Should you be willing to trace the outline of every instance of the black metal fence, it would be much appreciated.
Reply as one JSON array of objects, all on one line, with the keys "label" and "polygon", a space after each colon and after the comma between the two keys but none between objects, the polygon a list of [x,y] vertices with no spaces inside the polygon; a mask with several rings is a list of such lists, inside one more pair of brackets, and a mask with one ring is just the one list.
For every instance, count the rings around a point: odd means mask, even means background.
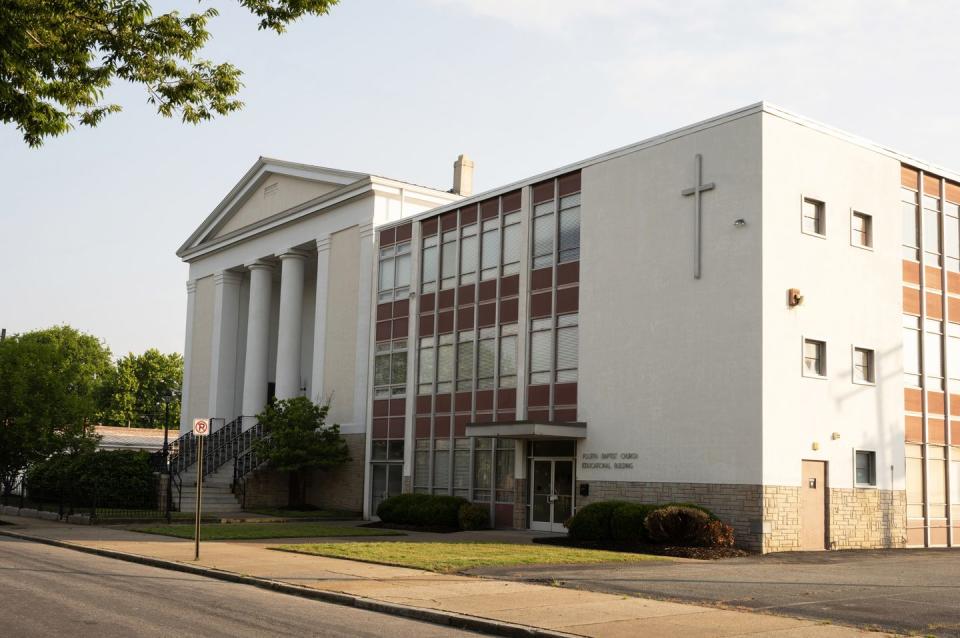
[{"label": "black metal fence", "polygon": [[67,476],[55,485],[31,486],[26,474],[22,474],[0,486],[0,505],[56,514],[58,519],[63,520],[76,515],[88,518],[90,522],[99,522],[141,520],[171,520],[174,514],[172,492],[175,487],[169,474],[154,473],[152,477],[123,492],[121,497],[115,491],[97,483],[80,487]]}]

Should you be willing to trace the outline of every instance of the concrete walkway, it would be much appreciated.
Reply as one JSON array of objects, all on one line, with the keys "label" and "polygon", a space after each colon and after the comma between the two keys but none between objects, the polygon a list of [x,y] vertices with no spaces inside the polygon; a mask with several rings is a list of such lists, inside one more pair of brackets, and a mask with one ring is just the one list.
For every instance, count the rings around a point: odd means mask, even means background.
[{"label": "concrete walkway", "polygon": [[[108,550],[213,569],[323,591],[360,597],[367,600],[488,619],[567,635],[612,637],[645,635],[730,637],[734,636],[805,637],[879,636],[878,634],[806,620],[603,593],[578,591],[542,585],[455,575],[445,575],[413,569],[271,551],[268,547],[302,540],[203,542],[200,561],[193,562],[193,541],[142,534],[114,528],[74,525],[13,517],[0,517],[14,526],[0,526],[0,534],[13,533],[85,547]],[[313,540],[324,543],[333,539],[326,538]]]}]

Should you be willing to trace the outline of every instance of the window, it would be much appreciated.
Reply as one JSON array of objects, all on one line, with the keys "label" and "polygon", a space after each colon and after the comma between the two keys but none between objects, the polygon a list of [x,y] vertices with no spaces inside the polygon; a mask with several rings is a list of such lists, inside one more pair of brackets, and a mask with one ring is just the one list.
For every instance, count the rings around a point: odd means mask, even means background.
[{"label": "window", "polygon": [[454,438],[453,465],[453,478],[454,496],[458,496],[469,499],[470,497],[470,440],[466,438]]},{"label": "window", "polygon": [[903,360],[905,376],[905,384],[914,387],[920,387],[921,383],[920,346],[921,337],[920,318],[912,315],[903,315]]},{"label": "window", "polygon": [[473,497],[475,501],[490,501],[492,482],[492,439],[488,438],[476,438],[475,443],[473,477]]},{"label": "window", "polygon": [[481,261],[480,265],[481,271],[481,280],[489,280],[497,278],[497,274],[500,255],[499,219],[494,218],[482,222],[481,248]]},{"label": "window", "polygon": [[516,377],[517,371],[517,337],[518,325],[514,323],[500,326],[499,378],[499,387],[504,388],[516,387],[517,381]]},{"label": "window", "polygon": [[[928,265],[940,265],[941,245],[941,222],[939,208],[939,200],[927,201],[932,198],[924,197],[923,224],[923,247],[927,255],[926,261]],[[927,206],[932,206],[936,208],[927,208]]]},{"label": "window", "polygon": [[804,376],[822,377],[826,376],[825,356],[826,346],[825,342],[809,339],[804,339],[803,358],[803,372]]},{"label": "window", "polygon": [[926,378],[924,386],[936,390],[942,389],[943,367],[942,363],[943,355],[943,322],[933,319],[925,319],[925,327],[923,361],[923,371]]},{"label": "window", "polygon": [[872,216],[868,214],[854,211],[851,218],[851,244],[858,247],[868,248],[872,248],[873,244],[873,223]]},{"label": "window", "polygon": [[907,519],[918,519],[924,517],[923,494],[923,468],[922,445],[908,444],[905,446],[906,456],[906,482],[907,504]]},{"label": "window", "polygon": [[496,328],[490,327],[479,329],[479,340],[477,346],[477,389],[492,389],[494,386],[494,378],[496,363]]},{"label": "window", "polygon": [[557,317],[557,328],[556,341],[557,361],[556,382],[577,382],[578,354],[578,314],[569,314]]},{"label": "window", "polygon": [[475,283],[478,258],[478,244],[479,240],[478,235],[477,224],[470,224],[463,227],[461,232],[460,257],[460,285]]},{"label": "window", "polygon": [[425,438],[415,440],[414,463],[414,492],[427,493],[429,485],[429,466],[430,440]]},{"label": "window", "polygon": [[448,289],[456,286],[457,278],[457,257],[456,253],[457,235],[456,230],[443,232],[441,259],[440,265],[441,289]]},{"label": "window", "polygon": [[553,355],[552,340],[552,318],[536,319],[531,321],[530,348],[530,385],[549,384],[551,380],[551,367]]},{"label": "window", "polygon": [[433,337],[425,337],[420,339],[419,358],[418,394],[431,394],[436,368],[435,354]]},{"label": "window", "polygon": [[802,231],[805,233],[825,236],[825,207],[823,202],[808,198],[804,198],[802,204]]},{"label": "window", "polygon": [[534,207],[533,232],[532,266],[535,269],[550,266],[554,263],[554,241],[556,232],[554,215],[555,211],[555,201],[551,201],[538,204]]},{"label": "window", "polygon": [[502,503],[514,503],[514,470],[515,442],[510,439],[497,439],[497,445],[495,462],[496,478],[496,486],[495,501]]},{"label": "window", "polygon": [[404,442],[401,438],[394,440],[372,440],[371,460],[376,461],[403,461]]},{"label": "window", "polygon": [[450,481],[450,439],[436,439],[434,442],[434,471],[433,494],[448,494]]},{"label": "window", "polygon": [[399,339],[391,342],[377,343],[375,350],[374,395],[375,399],[385,399],[393,397],[403,397],[406,393],[407,352],[406,339]]},{"label": "window", "polygon": [[437,349],[437,387],[436,392],[439,394],[448,393],[452,391],[453,373],[454,347],[452,334],[439,335],[439,343]]},{"label": "window", "polygon": [[953,380],[960,380],[960,324],[949,322],[946,324],[947,336],[947,346],[946,350],[947,356],[947,369],[949,374],[949,378]]},{"label": "window", "polygon": [[458,339],[457,366],[457,391],[469,391],[473,390],[475,334],[473,330],[468,330],[459,332]]},{"label": "window", "polygon": [[875,382],[874,357],[874,350],[870,349],[855,347],[853,350],[853,381],[856,383],[873,384]]},{"label": "window", "polygon": [[947,483],[946,469],[947,471],[946,447],[937,445],[928,445],[926,458],[927,466],[927,505],[929,518],[946,518],[947,512],[947,497],[946,493]]},{"label": "window", "polygon": [[948,269],[955,272],[960,270],[960,218],[960,205],[949,202],[944,202],[944,235],[943,239],[945,263]]},{"label": "window", "polygon": [[501,258],[502,260],[502,274],[504,277],[518,273],[520,269],[520,211],[507,214],[503,216],[503,237],[502,235],[503,246]]},{"label": "window", "polygon": [[876,486],[876,454],[872,451],[865,451],[857,450],[855,453],[855,482],[857,486]]},{"label": "window", "polygon": [[438,256],[439,252],[437,236],[425,237],[423,241],[421,272],[421,289],[422,293],[429,293],[436,291],[436,283],[438,271]]},{"label": "window", "polygon": [[378,301],[382,302],[405,298],[409,295],[410,277],[410,241],[395,246],[391,246],[380,249],[379,260]]},{"label": "window", "polygon": [[579,260],[580,252],[580,193],[561,198],[560,203],[559,234],[559,263]]},{"label": "window", "polygon": [[919,261],[919,226],[917,202],[917,193],[908,189],[901,189],[902,238],[902,254],[903,258],[915,261]]}]

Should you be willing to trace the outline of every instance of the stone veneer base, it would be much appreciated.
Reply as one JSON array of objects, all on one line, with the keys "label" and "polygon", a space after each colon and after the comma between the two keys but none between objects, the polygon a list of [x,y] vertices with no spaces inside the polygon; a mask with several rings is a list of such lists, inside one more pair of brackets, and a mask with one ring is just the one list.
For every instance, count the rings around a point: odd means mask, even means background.
[{"label": "stone veneer base", "polygon": [[[734,528],[737,544],[743,548],[766,553],[800,550],[800,488],[796,486],[766,486],[746,484],[673,483],[643,482],[578,481],[577,494],[584,483],[589,484],[589,497],[577,496],[577,508],[595,502],[609,500],[623,500],[640,503],[690,502],[704,506]],[[872,489],[829,489],[827,496],[828,547],[833,549],[904,547],[906,540],[906,508],[904,492]]]}]

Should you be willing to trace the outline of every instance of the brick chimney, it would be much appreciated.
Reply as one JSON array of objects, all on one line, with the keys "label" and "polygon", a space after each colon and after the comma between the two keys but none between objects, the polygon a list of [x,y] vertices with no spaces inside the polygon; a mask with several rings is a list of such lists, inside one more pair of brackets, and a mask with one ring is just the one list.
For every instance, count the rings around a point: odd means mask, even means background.
[{"label": "brick chimney", "polygon": [[463,196],[471,196],[473,189],[473,178],[474,162],[462,153],[454,163],[454,172],[452,192]]}]

